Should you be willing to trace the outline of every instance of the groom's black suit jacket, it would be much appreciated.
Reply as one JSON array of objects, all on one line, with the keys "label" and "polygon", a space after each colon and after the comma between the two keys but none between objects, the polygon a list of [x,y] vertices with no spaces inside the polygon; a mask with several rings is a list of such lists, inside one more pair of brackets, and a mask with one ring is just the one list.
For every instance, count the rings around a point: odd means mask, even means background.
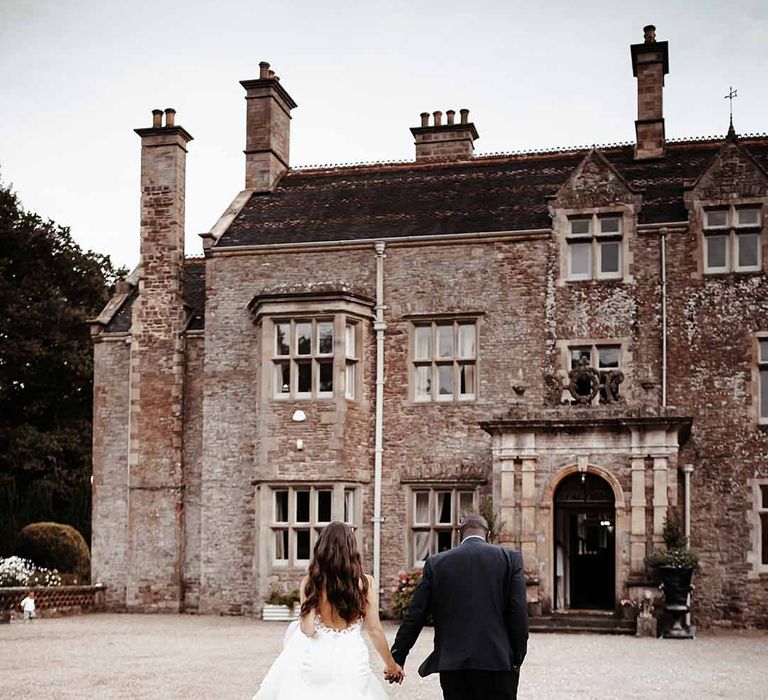
[{"label": "groom's black suit jacket", "polygon": [[412,600],[396,636],[392,651],[395,660],[401,667],[431,613],[434,621],[434,651],[419,668],[419,675],[424,676],[437,672],[465,670],[510,671],[521,664],[527,651],[528,625],[526,593],[522,558],[519,553],[489,544],[479,538],[469,537],[457,548],[429,557],[425,563],[422,579],[415,589]]}]

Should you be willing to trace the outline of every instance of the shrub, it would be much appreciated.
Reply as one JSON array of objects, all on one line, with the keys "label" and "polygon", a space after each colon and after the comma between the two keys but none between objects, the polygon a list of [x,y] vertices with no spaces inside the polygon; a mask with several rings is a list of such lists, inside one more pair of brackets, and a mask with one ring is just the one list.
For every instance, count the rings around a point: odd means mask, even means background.
[{"label": "shrub", "polygon": [[402,619],[409,606],[415,590],[423,575],[423,571],[420,568],[409,572],[403,571],[399,571],[397,575],[397,584],[392,587],[392,610],[396,618]]},{"label": "shrub", "polygon": [[679,511],[675,507],[670,507],[665,518],[663,529],[663,536],[665,548],[653,551],[645,560],[648,567],[657,567],[668,566],[676,568],[696,568],[698,564],[698,556],[688,548],[688,540],[684,533]]},{"label": "shrub", "polygon": [[88,546],[80,533],[71,526],[48,522],[32,523],[21,530],[17,539],[16,553],[20,556],[34,561],[36,564],[68,574],[74,574],[82,583],[90,579],[90,555]]},{"label": "shrub", "polygon": [[62,579],[56,570],[52,571],[46,568],[38,567],[31,561],[14,556],[4,559],[0,558],[0,587],[13,587],[56,586],[62,584]]},{"label": "shrub", "polygon": [[290,608],[300,601],[300,594],[298,590],[291,590],[286,593],[276,587],[273,587],[266,599],[266,604],[273,605],[279,605],[286,606]]}]

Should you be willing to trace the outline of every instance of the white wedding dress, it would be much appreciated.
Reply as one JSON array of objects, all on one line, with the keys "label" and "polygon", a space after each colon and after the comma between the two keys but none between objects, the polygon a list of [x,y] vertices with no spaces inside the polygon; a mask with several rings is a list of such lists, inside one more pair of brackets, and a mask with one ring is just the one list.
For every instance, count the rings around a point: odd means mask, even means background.
[{"label": "white wedding dress", "polygon": [[269,670],[253,700],[386,700],[388,696],[381,682],[373,675],[369,663],[369,652],[362,635],[362,620],[354,623],[344,630],[335,630],[325,626],[317,615],[315,623],[315,636],[308,637],[300,631],[298,621],[291,623],[285,635],[283,649]]}]

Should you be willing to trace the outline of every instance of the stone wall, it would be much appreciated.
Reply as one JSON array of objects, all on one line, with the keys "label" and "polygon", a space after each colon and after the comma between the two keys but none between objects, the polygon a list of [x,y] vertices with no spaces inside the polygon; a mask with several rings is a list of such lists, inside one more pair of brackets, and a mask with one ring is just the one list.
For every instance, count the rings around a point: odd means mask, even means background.
[{"label": "stone wall", "polygon": [[105,583],[107,604],[114,608],[124,607],[127,572],[128,534],[127,508],[128,504],[128,469],[129,347],[124,334],[108,339],[102,339],[94,344],[94,397],[92,517],[91,581]]},{"label": "stone wall", "polygon": [[758,425],[754,399],[758,390],[753,374],[756,363],[754,333],[768,329],[768,281],[763,273],[700,277],[695,274],[700,252],[695,231],[670,237],[669,253],[670,269],[675,271],[670,280],[670,369],[669,402],[694,416],[692,439],[682,452],[681,461],[692,464],[692,546],[702,554],[695,601],[700,619],[716,624],[754,624],[768,621],[768,594],[765,577],[750,577],[752,566],[746,559],[750,544],[752,489],[751,478],[768,477],[768,433]]},{"label": "stone wall", "polygon": [[[264,398],[262,388],[262,334],[246,307],[257,295],[328,288],[349,288],[372,297],[374,256],[371,251],[308,253],[302,256],[279,254],[211,258],[208,262],[204,377],[200,609],[205,611],[251,612],[269,588],[263,567],[259,571],[257,544],[260,528],[256,520],[255,480],[298,478],[307,481],[332,478],[369,476],[372,468],[371,443],[371,422],[357,417],[333,401],[276,401]],[[369,411],[372,401],[370,330],[365,343],[366,378],[359,410]],[[307,420],[299,424],[290,419],[296,407],[306,411]],[[338,457],[346,452],[356,461],[344,464]],[[305,439],[305,449],[297,452],[295,439]],[[286,574],[298,585],[300,571]],[[363,503],[367,505],[370,495],[363,489]],[[366,522],[363,539],[368,540],[369,526]]]},{"label": "stone wall", "polygon": [[183,451],[184,457],[183,467],[184,481],[184,533],[183,606],[185,610],[195,610],[199,604],[200,566],[200,537],[202,504],[201,499],[202,445],[203,440],[202,423],[204,337],[198,333],[188,333],[185,342],[185,366],[183,411],[184,421]]}]

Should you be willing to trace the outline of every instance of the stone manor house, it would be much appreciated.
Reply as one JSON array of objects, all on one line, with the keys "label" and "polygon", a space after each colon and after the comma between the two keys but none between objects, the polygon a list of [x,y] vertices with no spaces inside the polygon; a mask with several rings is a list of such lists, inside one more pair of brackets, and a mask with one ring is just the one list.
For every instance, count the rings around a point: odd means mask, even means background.
[{"label": "stone manor house", "polygon": [[695,579],[694,622],[704,624],[767,625],[768,597],[768,136],[737,135],[732,125],[725,137],[666,140],[662,98],[669,48],[647,26],[644,41],[629,48],[638,90],[636,141],[630,144],[475,156],[478,131],[467,110],[425,113],[413,129],[415,161],[296,169],[289,162],[290,120],[297,103],[265,62],[257,79],[246,80],[245,187],[202,240],[204,256],[184,256],[185,162],[191,135],[174,121],[174,110],[154,111],[152,126],[135,130],[141,139],[141,261],[92,325],[95,356],[93,578],[106,584],[114,609],[257,614],[271,588],[296,588],[324,523],[342,519],[357,529],[366,567],[378,578],[386,610],[397,571],[420,566],[428,555],[455,545],[460,514],[490,505],[497,514],[501,541],[523,550],[532,612],[543,615],[571,610],[610,610],[652,588],[643,558],[660,544],[668,506],[677,506],[702,561]]}]

